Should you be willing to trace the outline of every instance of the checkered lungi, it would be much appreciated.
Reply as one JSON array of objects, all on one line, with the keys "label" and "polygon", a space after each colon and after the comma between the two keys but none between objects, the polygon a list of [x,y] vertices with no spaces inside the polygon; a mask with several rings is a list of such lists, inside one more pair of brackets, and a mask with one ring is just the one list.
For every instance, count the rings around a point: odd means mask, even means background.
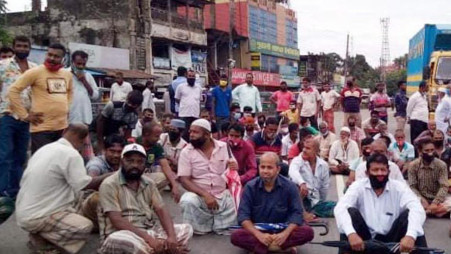
[{"label": "checkered lungi", "polygon": [[[111,254],[121,254],[125,253],[130,254],[151,254],[155,252],[142,238],[130,231],[125,230],[121,230],[113,233],[108,236],[104,241],[100,248],[99,253]],[[193,236],[193,230],[190,224],[175,224],[174,228],[176,235],[176,239],[179,244],[187,247],[189,239]],[[167,235],[165,231],[160,227],[156,227],[152,230],[147,230],[147,233],[154,238],[159,239],[167,239]]]},{"label": "checkered lungi", "polygon": [[225,190],[222,194],[221,198],[215,198],[219,206],[219,209],[215,211],[209,210],[203,198],[192,192],[186,192],[181,196],[180,205],[182,209],[182,218],[183,222],[192,225],[195,234],[203,234],[211,232],[219,233],[228,229],[228,228],[237,224],[237,216],[233,198],[229,190]]},{"label": "checkered lungi", "polygon": [[78,252],[84,245],[92,229],[93,225],[90,220],[76,213],[74,209],[68,209],[68,210],[55,213],[47,217],[33,220],[24,223],[23,229],[33,234],[38,234],[46,240],[72,254]]}]

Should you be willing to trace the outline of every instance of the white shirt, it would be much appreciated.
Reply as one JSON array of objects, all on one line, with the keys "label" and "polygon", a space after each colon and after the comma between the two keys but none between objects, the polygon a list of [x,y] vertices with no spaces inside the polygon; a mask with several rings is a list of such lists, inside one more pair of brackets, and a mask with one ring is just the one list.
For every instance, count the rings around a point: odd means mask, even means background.
[{"label": "white shirt", "polygon": [[233,101],[238,102],[242,112],[244,108],[243,107],[248,106],[252,107],[253,111],[251,112],[262,112],[262,106],[261,102],[260,93],[257,87],[253,85],[251,87],[247,84],[242,84],[233,89],[232,94]]},{"label": "white shirt", "polygon": [[202,96],[202,89],[199,85],[195,84],[195,85],[191,87],[186,83],[179,85],[175,93],[175,98],[180,100],[179,107],[179,117],[193,117],[198,118],[200,114],[200,103]]},{"label": "white shirt", "polygon": [[316,88],[311,87],[312,91],[308,91],[304,90],[300,91],[298,96],[297,101],[298,104],[302,104],[302,106],[300,114],[301,117],[310,117],[315,115],[318,110],[317,105],[318,101],[321,101],[321,96]]},{"label": "white shirt", "polygon": [[[69,123],[83,123],[88,125],[92,123],[93,118],[92,113],[92,109],[91,100],[96,100],[99,96],[99,91],[95,80],[90,73],[85,72],[85,78],[87,82],[90,86],[92,88],[93,92],[91,96],[89,96],[88,91],[80,80],[73,74],[73,96],[72,103],[70,108],[69,117]],[[71,71],[71,68],[66,70]]]},{"label": "white shirt", "polygon": [[88,185],[92,178],[88,176],[85,168],[83,159],[78,151],[72,147],[71,143],[62,137],[57,141],[42,147],[32,156],[21,180],[21,187],[16,202],[16,218],[19,226],[24,226],[28,221],[49,216],[57,212],[73,207],[76,198],[76,194]]},{"label": "white shirt", "polygon": [[143,96],[142,109],[143,110],[147,108],[148,108],[152,109],[155,115],[156,115],[155,109],[155,105],[153,95],[150,89],[146,88],[143,92]]},{"label": "white shirt", "polygon": [[127,96],[133,89],[130,83],[123,81],[122,85],[117,84],[119,83],[114,83],[111,88],[110,93],[110,100],[113,101],[118,101],[125,102],[127,98]]},{"label": "white shirt", "polygon": [[331,165],[337,165],[340,163],[336,160],[340,160],[340,161],[348,164],[359,157],[359,148],[357,143],[353,140],[349,139],[348,142],[346,149],[342,146],[342,144],[341,140],[336,140],[336,141],[332,143],[332,145],[330,149],[329,156],[328,160]]},{"label": "white shirt", "polygon": [[339,97],[340,99],[340,95],[334,90],[329,90],[328,92],[324,91],[321,94],[322,101],[322,105],[324,110],[328,110],[331,109],[336,102]]},{"label": "white shirt", "polygon": [[332,132],[329,131],[327,137],[324,137],[321,133],[316,137],[315,137],[318,141],[320,145],[320,156],[323,160],[324,159],[328,158],[331,146],[336,140],[336,135]]},{"label": "white shirt", "polygon": [[318,157],[316,157],[316,162],[315,173],[314,175],[309,162],[304,160],[301,154],[294,158],[291,163],[289,169],[289,176],[293,182],[299,186],[305,182],[309,190],[308,197],[312,204],[312,206],[316,205],[320,200],[324,201],[326,200],[329,187],[330,183],[329,173],[329,169],[328,165],[325,161]]},{"label": "white shirt", "polygon": [[[402,182],[406,184],[407,184],[399,168],[396,164],[391,161],[388,161],[390,173],[389,174],[389,178],[395,180]],[[359,164],[355,171],[355,179],[357,180],[369,178],[368,177],[366,173],[367,168],[366,161]]]},{"label": "white shirt", "polygon": [[451,102],[449,96],[446,95],[446,96],[442,98],[435,111],[435,119],[437,126],[437,128],[444,132],[444,134],[446,134],[448,126],[449,119],[451,118]]},{"label": "white shirt", "polygon": [[282,138],[282,143],[281,156],[287,156],[290,148],[293,144],[299,141],[299,138],[297,138],[295,142],[292,141],[289,134]]},{"label": "white shirt", "polygon": [[371,186],[369,179],[364,179],[355,182],[349,188],[345,194],[338,202],[334,210],[334,212],[339,232],[348,235],[356,232],[352,224],[351,218],[349,214],[348,209],[352,207],[359,210],[366,223],[373,238],[377,234],[386,235],[392,227],[393,223],[399,216],[403,212],[408,209],[409,210],[408,219],[407,235],[415,239],[419,236],[424,235],[423,227],[426,217],[425,212],[418,198],[408,186],[396,180],[389,180],[382,194],[378,198]]},{"label": "white shirt", "polygon": [[406,110],[407,116],[412,120],[418,120],[427,123],[428,121],[428,111],[429,113],[427,98],[426,100],[426,96],[424,96],[419,92],[417,91],[409,98]]},{"label": "white shirt", "polygon": [[[388,133],[383,135],[386,136],[390,138],[390,142],[391,142],[390,144],[397,141],[395,139],[393,135],[394,134]],[[379,139],[381,136],[381,134],[380,133],[376,134],[373,138],[375,140]]]},{"label": "white shirt", "polygon": [[170,142],[168,133],[162,133],[158,142],[163,148],[164,149],[165,157],[169,160],[175,165],[177,165],[179,156],[180,156],[181,151],[188,143],[182,138],[180,138],[180,140],[178,144],[174,147]]}]

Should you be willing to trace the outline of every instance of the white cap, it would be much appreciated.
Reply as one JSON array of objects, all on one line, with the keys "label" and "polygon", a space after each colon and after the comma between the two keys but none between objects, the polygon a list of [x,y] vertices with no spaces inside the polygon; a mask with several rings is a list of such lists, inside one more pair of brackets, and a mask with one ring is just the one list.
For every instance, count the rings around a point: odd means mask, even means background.
[{"label": "white cap", "polygon": [[208,120],[202,119],[198,119],[193,122],[192,122],[191,126],[196,126],[201,127],[205,129],[210,132],[211,132],[211,126],[210,122],[206,121]]},{"label": "white cap", "polygon": [[346,133],[351,134],[351,129],[350,131],[349,127],[345,127],[347,126],[343,127],[340,129],[340,132],[348,132]]},{"label": "white cap", "polygon": [[438,92],[447,93],[447,89],[443,87],[440,87],[438,90]]},{"label": "white cap", "polygon": [[145,157],[147,156],[146,152],[143,146],[140,145],[135,143],[131,143],[133,144],[126,145],[123,150],[122,153],[121,158],[123,158],[125,154],[129,153],[130,152],[137,152],[141,154]]}]

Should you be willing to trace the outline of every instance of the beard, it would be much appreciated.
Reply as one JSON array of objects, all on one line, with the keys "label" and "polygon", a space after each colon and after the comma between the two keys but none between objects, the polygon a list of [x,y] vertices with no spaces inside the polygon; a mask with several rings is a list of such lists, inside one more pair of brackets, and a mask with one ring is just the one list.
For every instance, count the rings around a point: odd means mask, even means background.
[{"label": "beard", "polygon": [[137,168],[131,168],[127,170],[122,165],[121,172],[126,180],[135,181],[140,179],[143,173],[143,171]]},{"label": "beard", "polygon": [[389,177],[387,174],[381,182],[377,177],[373,175],[369,175],[370,184],[374,190],[385,188],[386,185],[389,179]]},{"label": "beard", "polygon": [[196,149],[198,149],[202,147],[205,143],[206,142],[206,138],[200,138],[198,139],[190,140],[191,145]]}]

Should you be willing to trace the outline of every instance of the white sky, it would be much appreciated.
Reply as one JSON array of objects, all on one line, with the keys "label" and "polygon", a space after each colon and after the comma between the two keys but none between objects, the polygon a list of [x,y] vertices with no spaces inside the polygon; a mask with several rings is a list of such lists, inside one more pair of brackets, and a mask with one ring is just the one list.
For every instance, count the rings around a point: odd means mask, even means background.
[{"label": "white sky", "polygon": [[[390,17],[389,35],[391,60],[408,52],[408,41],[425,23],[436,24],[442,24],[451,23],[451,0],[337,0],[291,0],[291,6],[297,13],[298,19],[299,47],[303,55],[309,52],[315,53],[326,52],[324,53],[335,52],[344,57],[346,46],[346,34],[350,33],[352,40],[350,49],[352,54],[362,54],[366,56],[368,62],[373,66],[378,66],[381,52],[381,41],[382,31],[380,21],[380,17]],[[31,8],[31,0],[7,0],[9,11],[22,11]],[[48,1],[43,0],[44,4]]]}]

